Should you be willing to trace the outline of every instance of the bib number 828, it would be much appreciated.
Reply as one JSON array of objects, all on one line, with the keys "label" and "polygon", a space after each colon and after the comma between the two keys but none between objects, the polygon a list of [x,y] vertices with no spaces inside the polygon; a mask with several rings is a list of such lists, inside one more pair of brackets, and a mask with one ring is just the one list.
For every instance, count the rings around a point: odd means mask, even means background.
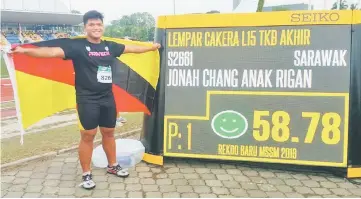
[{"label": "bib number 828", "polygon": [[[253,130],[253,137],[258,141],[267,141],[271,136],[274,141],[279,142],[285,142],[289,140],[290,136],[290,130],[289,125],[291,120],[290,116],[287,112],[283,111],[278,111],[274,112],[270,117],[270,111],[254,111]],[[321,113],[313,112],[302,112],[302,118],[310,118],[310,122],[307,130],[305,138],[304,143],[312,143],[314,139],[319,122],[320,118],[322,123],[321,138],[324,143],[328,145],[333,145],[338,144],[341,138],[341,132],[340,128],[341,122],[341,118],[339,114],[334,112],[326,113],[321,116]]]},{"label": "bib number 828", "polygon": [[112,80],[111,76],[101,76],[101,80]]}]

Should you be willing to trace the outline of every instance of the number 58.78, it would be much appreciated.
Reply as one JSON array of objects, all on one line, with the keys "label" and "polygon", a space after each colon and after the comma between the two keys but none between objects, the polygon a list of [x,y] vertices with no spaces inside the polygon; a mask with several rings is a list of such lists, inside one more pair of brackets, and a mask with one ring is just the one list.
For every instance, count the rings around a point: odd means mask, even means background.
[{"label": "number 58.78", "polygon": [[[282,111],[275,111],[271,116],[269,111],[254,111],[253,130],[253,137],[258,141],[267,141],[271,136],[273,140],[277,142],[285,142],[289,140],[291,134],[289,126],[291,118],[288,112]],[[308,127],[304,132],[306,133],[304,143],[312,143],[314,139],[319,124],[320,118],[322,123],[321,134],[321,139],[325,144],[329,145],[338,144],[341,138],[341,132],[340,128],[341,122],[341,118],[339,114],[334,112],[326,113],[321,116],[321,113],[315,112],[302,112],[302,118],[310,118],[310,121]],[[301,131],[301,129],[296,129]]]}]

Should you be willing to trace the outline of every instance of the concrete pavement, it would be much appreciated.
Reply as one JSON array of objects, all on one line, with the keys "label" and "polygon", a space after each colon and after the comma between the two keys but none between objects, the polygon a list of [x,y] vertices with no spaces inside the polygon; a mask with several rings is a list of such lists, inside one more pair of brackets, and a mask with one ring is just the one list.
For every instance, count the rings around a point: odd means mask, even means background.
[{"label": "concrete pavement", "polygon": [[248,167],[239,163],[222,163],[196,160],[166,159],[164,166],[155,166],[142,162],[130,171],[130,178],[122,179],[105,173],[104,169],[94,169],[93,172],[97,187],[90,191],[78,187],[81,181],[81,171],[76,151],[60,155],[50,160],[36,162],[1,172],[1,197],[126,197],[145,197],[149,198],[160,197],[256,197],[335,197],[361,198],[361,186],[353,184],[341,178],[323,174],[301,174],[297,172],[287,172],[280,170],[274,170]]}]

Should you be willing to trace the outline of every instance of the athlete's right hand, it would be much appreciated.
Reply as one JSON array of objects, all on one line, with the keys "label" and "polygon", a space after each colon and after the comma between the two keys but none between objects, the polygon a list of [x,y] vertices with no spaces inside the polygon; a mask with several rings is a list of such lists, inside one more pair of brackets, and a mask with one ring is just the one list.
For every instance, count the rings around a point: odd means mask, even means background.
[{"label": "athlete's right hand", "polygon": [[11,49],[10,54],[18,53],[22,53],[21,54],[25,53],[25,51],[26,49],[19,46],[14,47],[16,48]]}]

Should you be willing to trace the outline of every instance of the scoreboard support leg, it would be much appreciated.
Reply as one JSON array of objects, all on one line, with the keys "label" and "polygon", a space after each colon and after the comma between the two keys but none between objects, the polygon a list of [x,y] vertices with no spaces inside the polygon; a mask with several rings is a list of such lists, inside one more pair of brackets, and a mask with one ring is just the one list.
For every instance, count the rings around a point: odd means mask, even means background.
[{"label": "scoreboard support leg", "polygon": [[163,157],[164,156],[149,154],[150,153],[145,153],[143,157],[143,161],[144,161],[148,163],[157,165],[162,166],[164,164]]},{"label": "scoreboard support leg", "polygon": [[[361,157],[360,153],[361,149],[361,129],[359,124],[361,116],[361,97],[360,93],[361,89],[361,60],[360,56],[361,50],[361,23],[359,22],[352,25],[352,30],[351,59],[352,61],[350,67],[350,109],[349,107],[350,113],[349,142],[349,166],[347,169],[347,178],[361,178]],[[359,20],[361,12],[358,9],[353,12],[353,20]]]},{"label": "scoreboard support leg", "polygon": [[145,152],[143,156],[142,160],[148,163],[158,165],[163,165],[163,156],[161,150],[163,146],[162,137],[163,139],[162,133],[157,133],[161,131],[159,125],[156,120],[155,118],[155,114],[151,115],[153,116],[144,115],[143,128],[140,138],[145,148]]},{"label": "scoreboard support leg", "polygon": [[356,167],[351,167],[347,168],[347,178],[361,178],[361,165]]}]

